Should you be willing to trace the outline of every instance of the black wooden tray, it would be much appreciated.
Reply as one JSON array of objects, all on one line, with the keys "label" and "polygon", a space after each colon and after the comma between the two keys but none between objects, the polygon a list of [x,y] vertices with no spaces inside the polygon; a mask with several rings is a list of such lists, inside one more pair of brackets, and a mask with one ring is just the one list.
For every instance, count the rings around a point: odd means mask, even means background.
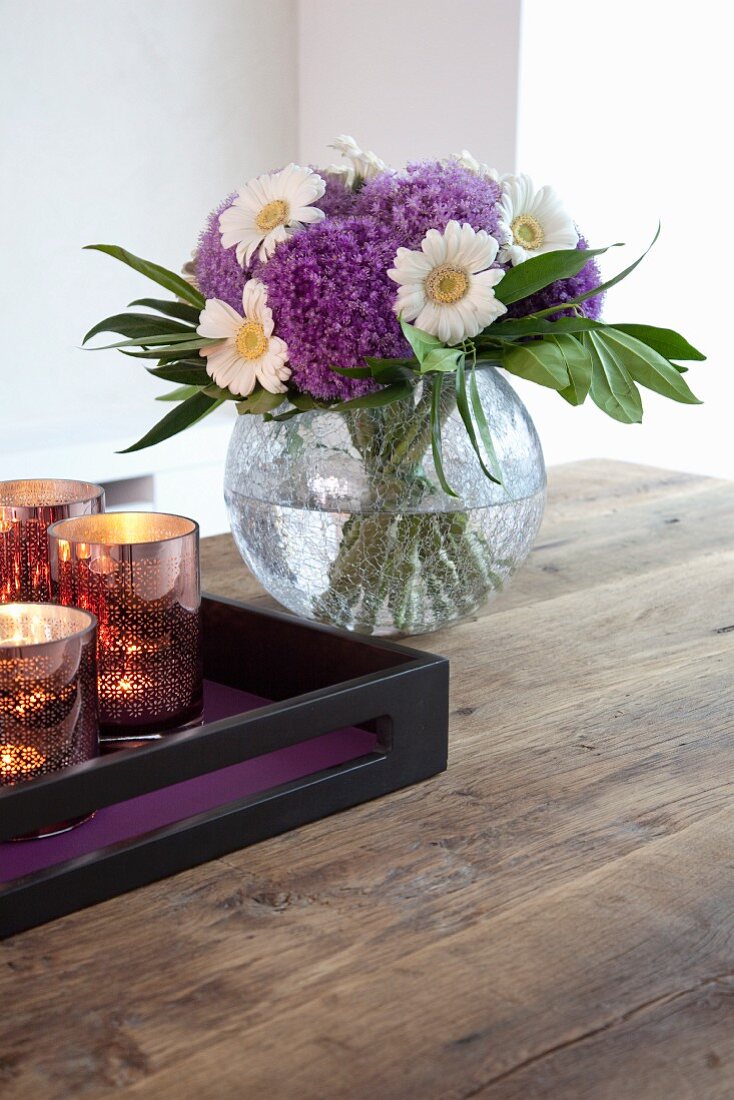
[{"label": "black wooden tray", "polygon": [[[385,641],[359,637],[231,601],[203,597],[205,701],[204,725],[134,749],[125,749],[28,784],[0,790],[0,939],[436,774],[446,768],[448,719],[448,660]],[[94,819],[57,837],[15,842],[10,838],[95,810]]]}]

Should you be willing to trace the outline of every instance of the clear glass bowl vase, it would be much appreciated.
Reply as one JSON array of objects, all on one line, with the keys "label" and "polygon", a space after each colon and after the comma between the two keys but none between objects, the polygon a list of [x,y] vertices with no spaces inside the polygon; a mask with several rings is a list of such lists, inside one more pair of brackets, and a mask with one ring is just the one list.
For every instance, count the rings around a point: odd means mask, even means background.
[{"label": "clear glass bowl vase", "polygon": [[[411,398],[381,408],[336,412],[306,412],[280,422],[265,422],[260,416],[242,415],[237,418],[226,462],[225,495],[233,534],[241,556],[262,585],[278,601],[299,616],[371,635],[408,635],[431,631],[474,613],[491,594],[501,589],[529,552],[541,521],[545,499],[546,475],[541,446],[528,412],[508,382],[493,366],[477,370],[477,391],[490,428],[502,476],[501,486],[485,477],[455,404],[453,377],[418,383]],[[440,488],[431,447],[430,410],[433,385],[441,385],[443,465],[447,481],[458,495],[451,497]]]}]

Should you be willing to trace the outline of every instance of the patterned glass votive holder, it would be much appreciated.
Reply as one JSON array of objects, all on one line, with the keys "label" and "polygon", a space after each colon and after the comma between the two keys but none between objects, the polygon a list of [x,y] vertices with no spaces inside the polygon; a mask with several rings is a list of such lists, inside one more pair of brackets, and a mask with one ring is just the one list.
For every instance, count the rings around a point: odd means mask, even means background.
[{"label": "patterned glass votive holder", "polygon": [[[97,707],[96,640],[97,624],[94,615],[82,610],[48,603],[14,603],[0,606],[0,787],[24,783],[97,757],[99,750]],[[86,820],[90,815],[41,828],[30,836],[41,837],[64,831]]]},{"label": "patterned glass votive holder", "polygon": [[85,482],[58,479],[0,481],[0,604],[19,601],[46,602],[50,599],[47,528],[51,524],[64,518],[94,514],[104,511],[105,495],[102,487]]},{"label": "patterned glass votive holder", "polygon": [[193,520],[176,515],[131,512],[105,514],[60,521],[48,529],[52,588],[59,603],[88,609],[98,617],[98,683],[102,741],[133,741],[152,738],[200,722],[203,707],[198,526]]}]

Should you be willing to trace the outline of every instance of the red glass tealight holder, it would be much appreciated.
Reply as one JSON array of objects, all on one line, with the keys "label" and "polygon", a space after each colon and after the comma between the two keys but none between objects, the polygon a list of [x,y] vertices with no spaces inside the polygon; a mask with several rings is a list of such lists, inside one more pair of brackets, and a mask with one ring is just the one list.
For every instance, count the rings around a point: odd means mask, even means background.
[{"label": "red glass tealight holder", "polygon": [[[97,711],[96,662],[96,618],[87,611],[53,604],[15,603],[0,606],[0,786],[14,786],[94,758],[99,752]],[[53,835],[79,824],[90,815],[44,827],[31,835],[37,837]]]},{"label": "red glass tealight holder", "polygon": [[51,524],[64,518],[95,514],[104,511],[104,490],[100,486],[84,482],[60,479],[32,479],[0,482],[0,604],[18,601],[47,602],[50,598],[47,528]]},{"label": "red glass tealight holder", "polygon": [[202,710],[202,674],[198,524],[184,517],[158,513],[111,513],[61,521],[49,528],[50,565],[53,590],[60,603],[90,609],[98,618],[98,683],[102,741],[133,741],[152,738],[199,722]]}]

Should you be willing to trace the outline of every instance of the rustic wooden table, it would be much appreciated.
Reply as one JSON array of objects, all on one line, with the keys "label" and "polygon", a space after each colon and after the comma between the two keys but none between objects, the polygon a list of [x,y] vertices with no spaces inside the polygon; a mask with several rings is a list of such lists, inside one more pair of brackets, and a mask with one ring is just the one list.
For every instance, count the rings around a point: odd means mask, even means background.
[{"label": "rustic wooden table", "polygon": [[[545,525],[527,566],[485,615],[417,643],[452,658],[451,750],[449,771],[434,780],[270,841],[0,944],[0,1096],[5,1100],[109,1096],[188,1098],[350,1098],[535,1100],[730,1100],[734,1095],[734,592],[734,484],[621,464],[590,462],[553,469]],[[228,536],[204,544],[205,586],[221,594],[265,601],[239,563]]]}]

